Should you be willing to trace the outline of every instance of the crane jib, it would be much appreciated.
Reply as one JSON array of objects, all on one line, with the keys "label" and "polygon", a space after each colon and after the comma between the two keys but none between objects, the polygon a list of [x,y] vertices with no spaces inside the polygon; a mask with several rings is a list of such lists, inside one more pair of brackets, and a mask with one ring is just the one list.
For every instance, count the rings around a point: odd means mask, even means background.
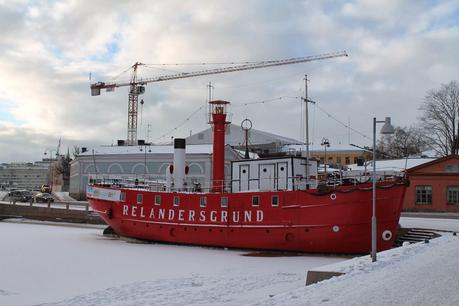
[{"label": "crane jib", "polygon": [[162,76],[151,78],[139,79],[135,82],[117,83],[111,83],[99,82],[91,84],[91,89],[96,91],[94,95],[100,95],[100,89],[107,89],[107,91],[113,91],[115,87],[120,87],[134,85],[145,85],[149,83],[165,81],[185,78],[202,76],[206,75],[226,73],[240,71],[271,67],[320,60],[328,59],[337,57],[348,56],[345,50],[340,52],[330,53],[318,55],[296,58],[268,61],[264,61],[256,63],[233,66],[228,67],[181,73]]},{"label": "crane jib", "polygon": [[133,72],[130,82],[122,83],[116,83],[112,82],[108,83],[102,82],[93,83],[90,87],[92,96],[96,96],[100,95],[101,89],[106,89],[106,91],[113,91],[117,87],[130,86],[128,105],[128,131],[127,143],[134,146],[137,142],[137,117],[138,95],[143,94],[145,89],[143,85],[154,82],[158,82],[179,79],[208,75],[225,73],[263,68],[300,63],[333,58],[337,57],[348,56],[345,51],[331,53],[297,58],[258,62],[221,68],[220,68],[166,75],[153,78],[137,79],[137,67],[144,64],[137,62],[132,66]]}]

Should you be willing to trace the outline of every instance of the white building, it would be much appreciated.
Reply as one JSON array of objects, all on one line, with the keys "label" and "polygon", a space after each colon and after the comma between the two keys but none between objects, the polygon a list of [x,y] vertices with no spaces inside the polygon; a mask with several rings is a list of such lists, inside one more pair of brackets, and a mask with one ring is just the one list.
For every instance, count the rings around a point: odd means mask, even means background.
[{"label": "white building", "polygon": [[[265,153],[280,152],[283,147],[288,144],[300,144],[301,142],[297,140],[254,129],[248,131],[249,145],[249,151],[257,153]],[[243,150],[245,146],[245,132],[239,125],[229,124],[226,129],[225,142],[226,144],[238,149]],[[211,127],[207,129],[197,133],[186,138],[187,144],[212,144],[213,138],[213,132]]]},{"label": "white building", "polygon": [[34,190],[39,190],[40,186],[48,183],[48,179],[50,172],[49,165],[49,161],[44,160],[39,162],[31,163],[16,163],[4,164],[6,163],[0,165],[0,185],[3,190],[12,188]]},{"label": "white building", "polygon": [[[173,156],[174,150],[173,145],[142,145],[140,146],[103,146],[93,149],[87,150],[78,155],[71,163],[70,180],[70,187],[69,194],[75,198],[80,199],[85,198],[86,186],[90,178],[94,177],[103,178],[118,178],[125,179],[146,178],[150,180],[158,180],[165,181],[167,167],[173,163]],[[212,176],[212,145],[190,145],[186,144],[186,165],[190,168],[185,182],[190,186],[194,183],[200,183],[203,189],[209,188],[210,180]],[[231,178],[231,161],[243,159],[240,154],[229,146],[225,147],[225,179],[229,185]]]}]

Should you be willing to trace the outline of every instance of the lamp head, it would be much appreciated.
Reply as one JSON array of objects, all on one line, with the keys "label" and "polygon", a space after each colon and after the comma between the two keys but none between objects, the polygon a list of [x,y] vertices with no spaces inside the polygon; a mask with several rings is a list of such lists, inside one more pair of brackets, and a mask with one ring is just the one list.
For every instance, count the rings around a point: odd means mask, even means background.
[{"label": "lamp head", "polygon": [[382,128],[381,129],[380,133],[383,134],[394,134],[395,130],[393,126],[391,124],[391,119],[390,117],[386,117],[385,120],[385,122]]}]

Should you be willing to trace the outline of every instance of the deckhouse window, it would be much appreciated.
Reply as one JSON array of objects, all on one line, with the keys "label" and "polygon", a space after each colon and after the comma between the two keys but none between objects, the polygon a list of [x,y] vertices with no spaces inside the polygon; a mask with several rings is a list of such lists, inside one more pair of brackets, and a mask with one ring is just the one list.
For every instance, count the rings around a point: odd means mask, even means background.
[{"label": "deckhouse window", "polygon": [[137,194],[137,204],[142,204],[143,200],[143,194]]},{"label": "deckhouse window", "polygon": [[459,186],[449,186],[448,189],[448,204],[459,204]]},{"label": "deckhouse window", "polygon": [[155,197],[154,204],[159,206],[161,203],[161,196],[159,195],[155,195]]},{"label": "deckhouse window", "polygon": [[275,207],[279,206],[279,196],[275,195],[273,197],[272,195],[271,202],[272,206]]},{"label": "deckhouse window", "polygon": [[200,206],[201,208],[205,208],[206,207],[207,199],[206,197],[201,197],[200,200]]},{"label": "deckhouse window", "polygon": [[224,208],[228,207],[228,197],[221,197],[221,207]]},{"label": "deckhouse window", "polygon": [[432,204],[432,186],[416,186],[416,204]]},{"label": "deckhouse window", "polygon": [[180,204],[180,198],[178,196],[174,196],[173,201],[173,205],[175,206],[179,206]]},{"label": "deckhouse window", "polygon": [[125,192],[121,192],[120,195],[120,200],[121,202],[125,202],[126,198],[126,196]]},{"label": "deckhouse window", "polygon": [[257,194],[256,196],[252,196],[252,206],[257,207],[259,206],[260,200],[259,196]]}]

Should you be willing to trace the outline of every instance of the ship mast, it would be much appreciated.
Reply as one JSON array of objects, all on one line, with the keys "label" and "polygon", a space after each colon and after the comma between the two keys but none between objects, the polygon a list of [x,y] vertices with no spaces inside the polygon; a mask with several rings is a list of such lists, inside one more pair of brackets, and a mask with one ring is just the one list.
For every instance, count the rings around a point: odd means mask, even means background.
[{"label": "ship mast", "polygon": [[306,167],[305,171],[306,175],[306,188],[308,187],[309,177],[309,156],[310,158],[309,151],[309,130],[308,125],[309,127],[308,112],[308,85],[307,83],[308,81],[306,73],[304,78],[305,84],[305,96],[304,100],[305,104],[305,133],[306,153]]}]

